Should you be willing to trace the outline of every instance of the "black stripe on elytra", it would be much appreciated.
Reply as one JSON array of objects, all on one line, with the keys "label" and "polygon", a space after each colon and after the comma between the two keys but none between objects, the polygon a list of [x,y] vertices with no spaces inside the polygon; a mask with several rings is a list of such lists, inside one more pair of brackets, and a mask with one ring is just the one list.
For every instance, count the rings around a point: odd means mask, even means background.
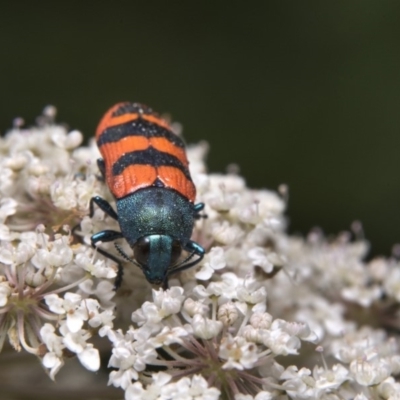
[{"label": "black stripe on elytra", "polygon": [[136,113],[144,115],[156,115],[151,108],[143,104],[137,103],[122,103],[112,114],[112,116],[115,117],[131,113]]},{"label": "black stripe on elytra", "polygon": [[191,181],[190,173],[183,163],[176,157],[167,153],[159,151],[151,146],[146,149],[138,151],[130,152],[123,155],[115,162],[112,168],[112,173],[114,176],[122,174],[125,169],[131,165],[150,165],[154,167],[167,166],[174,167],[178,169],[184,174],[187,179]]},{"label": "black stripe on elytra", "polygon": [[106,143],[113,143],[130,136],[143,136],[147,138],[157,137],[161,137],[165,138],[172,143],[180,148],[184,148],[184,142],[179,137],[169,130],[162,127],[154,123],[139,118],[125,123],[107,128],[101,133],[97,141],[97,145],[100,147]]}]

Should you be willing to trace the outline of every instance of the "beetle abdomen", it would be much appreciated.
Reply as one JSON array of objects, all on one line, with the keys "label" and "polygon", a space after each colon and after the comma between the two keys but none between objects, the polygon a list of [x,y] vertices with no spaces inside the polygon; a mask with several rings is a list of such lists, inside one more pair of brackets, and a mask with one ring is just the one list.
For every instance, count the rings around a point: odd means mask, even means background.
[{"label": "beetle abdomen", "polygon": [[97,143],[104,160],[106,181],[116,199],[120,199],[140,189],[148,187],[163,187],[175,190],[192,203],[195,201],[196,191],[190,175],[183,140],[173,133],[168,123],[146,106],[136,103],[119,103],[110,109],[101,120],[96,132]]}]

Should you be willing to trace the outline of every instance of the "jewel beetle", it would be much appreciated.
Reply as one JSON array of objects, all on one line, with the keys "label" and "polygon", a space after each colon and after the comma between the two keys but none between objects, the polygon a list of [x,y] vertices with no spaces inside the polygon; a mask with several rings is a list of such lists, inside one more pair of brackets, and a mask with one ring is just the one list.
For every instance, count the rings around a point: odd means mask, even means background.
[{"label": "jewel beetle", "polygon": [[[116,212],[107,201],[98,195],[90,199],[90,217],[94,212],[94,204],[119,223],[120,231],[104,230],[91,236],[91,244],[103,255],[118,263],[118,272],[114,287],[119,288],[122,281],[123,270],[118,258],[98,246],[99,242],[110,242],[123,237],[133,250],[133,257],[128,256],[116,242],[116,248],[120,255],[140,268],[149,282],[168,287],[168,277],[172,274],[194,266],[204,257],[205,251],[200,245],[190,239],[196,219],[202,217],[203,203],[194,203],[196,190],[188,169],[188,162],[183,141],[180,137],[174,134],[169,124],[150,108],[142,104],[125,102],[117,104],[107,111],[101,120],[96,131],[96,141],[102,157],[96,161],[100,171],[116,201]],[[185,257],[181,255],[182,251],[186,252]]]}]

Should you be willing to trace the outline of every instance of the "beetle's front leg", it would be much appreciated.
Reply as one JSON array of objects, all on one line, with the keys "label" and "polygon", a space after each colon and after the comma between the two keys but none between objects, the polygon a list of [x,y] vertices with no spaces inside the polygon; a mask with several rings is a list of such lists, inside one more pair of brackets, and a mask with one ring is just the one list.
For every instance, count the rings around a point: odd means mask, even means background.
[{"label": "beetle's front leg", "polygon": [[175,274],[176,272],[180,272],[189,268],[200,262],[203,258],[205,254],[205,252],[204,248],[195,242],[190,240],[183,249],[190,253],[191,253],[187,260],[185,261],[187,261],[197,254],[198,258],[194,260],[175,269],[171,270],[171,274]]},{"label": "beetle's front leg", "polygon": [[94,211],[94,204],[95,204],[103,211],[108,215],[113,218],[113,219],[118,220],[118,216],[117,214],[110,204],[105,200],[99,196],[95,196],[90,199],[89,215],[91,217],[93,217]]},{"label": "beetle's front leg", "polygon": [[93,248],[96,248],[99,253],[117,263],[117,275],[115,279],[114,286],[115,290],[119,288],[122,282],[123,273],[123,269],[119,259],[113,255],[102,249],[96,246],[96,243],[101,242],[109,242],[123,237],[122,233],[117,231],[109,230],[103,230],[91,236],[91,244]]}]

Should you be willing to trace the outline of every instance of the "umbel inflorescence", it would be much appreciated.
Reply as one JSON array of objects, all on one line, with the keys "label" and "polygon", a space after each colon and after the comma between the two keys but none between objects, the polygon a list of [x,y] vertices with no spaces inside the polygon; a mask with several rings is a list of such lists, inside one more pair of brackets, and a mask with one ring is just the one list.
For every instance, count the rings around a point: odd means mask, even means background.
[{"label": "umbel inflorescence", "polygon": [[[171,278],[169,290],[153,289],[145,280],[142,273],[131,264],[126,263],[123,286],[116,292],[112,289],[117,266],[90,247],[90,235],[105,229],[118,229],[116,222],[97,209],[92,219],[87,216],[90,198],[97,194],[114,204],[112,197],[98,175],[96,159],[100,156],[94,142],[82,147],[82,134],[54,123],[55,108],[47,107],[34,128],[23,128],[18,122],[0,141],[0,347],[12,345],[16,351],[26,351],[36,356],[53,380],[70,357],[77,357],[84,368],[93,371],[109,368],[109,384],[122,389],[126,399],[387,399],[400,399],[400,385],[396,379],[400,371],[399,329],[400,265],[396,258],[382,258],[364,262],[368,247],[361,235],[347,233],[328,239],[317,229],[304,238],[288,236],[285,223],[286,187],[277,191],[248,189],[242,177],[234,174],[207,174],[204,162],[207,146],[203,143],[189,148],[190,171],[197,188],[197,201],[205,202],[208,218],[197,221],[193,238],[207,250],[204,260],[197,266]],[[101,365],[96,336],[108,341],[108,365]],[[118,255],[111,244],[103,243],[103,248]],[[122,240],[119,245],[129,252]]]}]

